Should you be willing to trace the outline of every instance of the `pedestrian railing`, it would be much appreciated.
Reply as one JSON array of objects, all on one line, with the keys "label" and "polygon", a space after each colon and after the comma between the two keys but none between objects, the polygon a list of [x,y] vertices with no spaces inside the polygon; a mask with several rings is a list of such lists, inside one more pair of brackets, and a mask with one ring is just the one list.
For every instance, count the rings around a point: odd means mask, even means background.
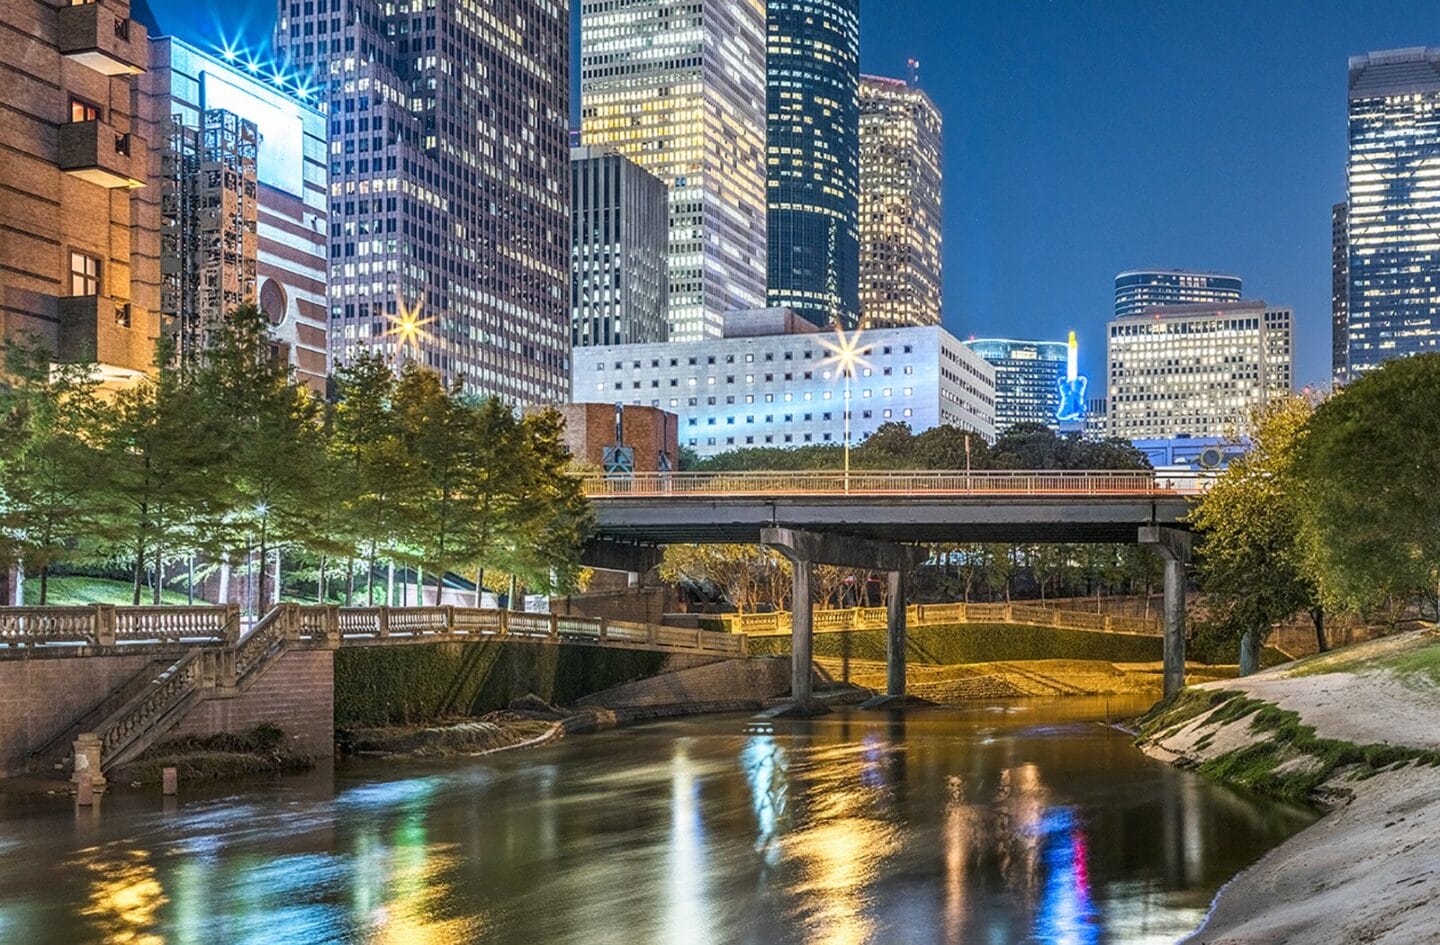
[{"label": "pedestrian railing", "polygon": [[1119,470],[1061,471],[984,470],[978,471],[820,471],[732,472],[710,473],[678,472],[637,473],[624,475],[587,474],[581,477],[583,491],[590,498],[845,495],[852,496],[1158,496],[1193,495],[1202,492],[1210,478],[1204,474],[1162,475],[1149,471]]},{"label": "pedestrian railing", "polygon": [[[907,626],[929,626],[955,624],[1005,623],[1069,629],[1135,634],[1160,635],[1160,621],[1158,617],[1125,616],[1052,608],[1032,604],[1004,603],[956,603],[909,605],[906,610]],[[887,627],[888,609],[882,608],[819,609],[813,612],[812,623],[814,632],[834,632],[854,630],[881,629]],[[730,634],[757,636],[787,634],[793,629],[791,612],[777,612],[724,615],[706,619],[718,620]]]}]

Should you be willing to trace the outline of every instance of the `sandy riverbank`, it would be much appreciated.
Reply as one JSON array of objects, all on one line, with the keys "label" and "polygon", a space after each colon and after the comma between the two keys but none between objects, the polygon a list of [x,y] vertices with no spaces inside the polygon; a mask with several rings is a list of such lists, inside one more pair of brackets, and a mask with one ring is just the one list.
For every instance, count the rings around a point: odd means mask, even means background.
[{"label": "sandy riverbank", "polygon": [[1330,808],[1329,814],[1239,875],[1221,891],[1206,922],[1184,945],[1415,945],[1440,942],[1440,766],[1440,636],[1422,631],[1361,645],[1238,680],[1214,682],[1192,688],[1167,711],[1144,720],[1141,747],[1153,755],[1219,777],[1290,796],[1304,795]]}]

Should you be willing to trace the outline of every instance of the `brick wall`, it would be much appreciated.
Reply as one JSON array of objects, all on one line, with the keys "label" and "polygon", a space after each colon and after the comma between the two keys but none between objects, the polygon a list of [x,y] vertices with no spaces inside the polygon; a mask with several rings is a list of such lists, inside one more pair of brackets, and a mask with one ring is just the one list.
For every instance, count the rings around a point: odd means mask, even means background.
[{"label": "brick wall", "polygon": [[678,609],[678,595],[673,587],[639,587],[616,591],[583,594],[552,598],[550,602],[551,612],[562,615],[641,623],[661,624],[666,613]]},{"label": "brick wall", "polygon": [[28,754],[39,749],[68,728],[82,715],[90,711],[110,694],[152,663],[153,655],[124,655],[63,658],[41,658],[0,661],[0,776],[11,776],[24,773]]},{"label": "brick wall", "polygon": [[321,650],[291,650],[286,653],[241,695],[233,698],[212,698],[196,706],[169,737],[188,735],[210,735],[223,732],[242,733],[266,722],[280,727],[296,746],[317,756],[333,755],[334,729],[334,652]]}]

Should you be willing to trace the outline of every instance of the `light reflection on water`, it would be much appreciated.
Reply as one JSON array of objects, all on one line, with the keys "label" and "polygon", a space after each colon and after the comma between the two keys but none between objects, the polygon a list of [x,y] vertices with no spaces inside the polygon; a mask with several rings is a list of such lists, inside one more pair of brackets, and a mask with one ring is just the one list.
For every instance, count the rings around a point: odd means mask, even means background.
[{"label": "light reflection on water", "polygon": [[1235,793],[1144,758],[1116,731],[1084,721],[1140,708],[1071,700],[892,716],[859,714],[753,728],[737,717],[688,720],[569,740],[531,752],[441,763],[362,763],[243,788],[186,789],[184,804],[167,812],[156,798],[117,793],[84,815],[49,803],[0,799],[0,942],[97,943],[123,945],[559,943],[684,943],[688,945],[919,943],[1022,945],[1149,945],[1173,941],[1198,923],[1213,892],[1224,880],[1312,818],[1311,813]]}]

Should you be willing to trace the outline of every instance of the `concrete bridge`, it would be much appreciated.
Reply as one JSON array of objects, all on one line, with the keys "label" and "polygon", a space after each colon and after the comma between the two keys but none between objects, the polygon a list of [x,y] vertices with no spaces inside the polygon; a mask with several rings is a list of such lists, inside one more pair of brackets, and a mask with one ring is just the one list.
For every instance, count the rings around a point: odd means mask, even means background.
[{"label": "concrete bridge", "polygon": [[1166,695],[1184,686],[1185,567],[1192,549],[1187,514],[1208,481],[1204,475],[1161,476],[1149,471],[828,471],[640,474],[627,477],[587,476],[583,483],[596,517],[596,540],[587,552],[594,566],[639,571],[658,561],[658,546],[671,543],[760,543],[774,548],[793,564],[792,694],[797,715],[822,710],[812,698],[810,668],[813,634],[811,607],[813,566],[827,564],[889,572],[888,700],[903,699],[906,619],[905,574],[929,557],[923,545],[979,542],[1054,543],[1139,543],[1152,549],[1164,562],[1165,601],[1162,614]]},{"label": "concrete bridge", "polygon": [[[0,748],[11,749],[17,740],[26,746],[23,755],[47,758],[73,757],[73,778],[103,789],[106,771],[132,760],[167,735],[244,731],[258,724],[296,718],[296,726],[333,731],[330,696],[335,649],[493,640],[535,644],[577,645],[715,658],[745,656],[745,636],[729,633],[555,615],[448,606],[347,608],[282,604],[245,630],[237,607],[119,607],[113,606],[0,608],[0,706],[7,721]],[[15,733],[13,727],[31,724],[36,701],[43,702],[49,731]],[[326,689],[323,701],[315,690]]]}]

